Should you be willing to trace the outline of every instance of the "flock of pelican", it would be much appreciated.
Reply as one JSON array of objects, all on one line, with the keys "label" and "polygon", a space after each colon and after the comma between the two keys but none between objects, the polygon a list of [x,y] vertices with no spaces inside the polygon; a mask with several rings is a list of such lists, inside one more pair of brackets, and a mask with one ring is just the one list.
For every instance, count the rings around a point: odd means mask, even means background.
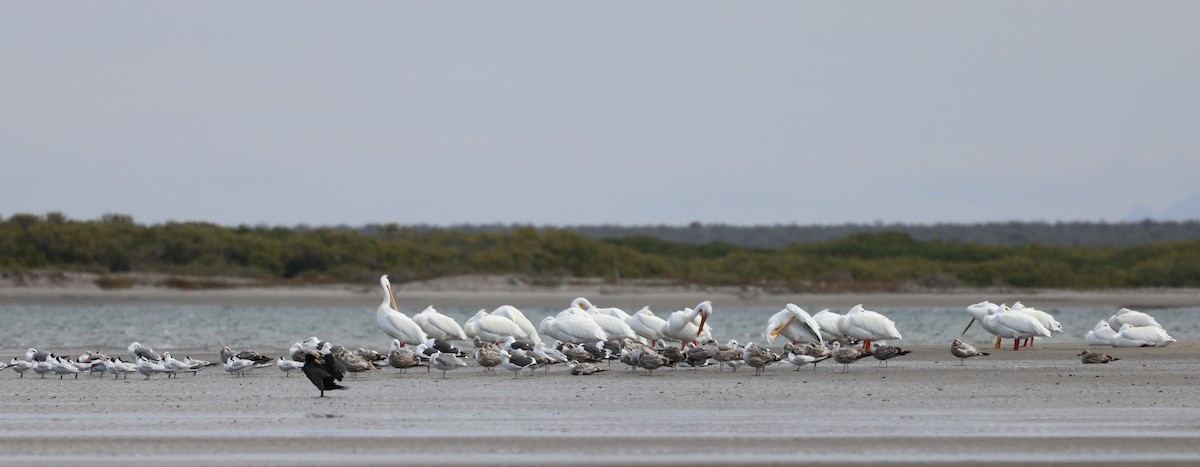
[{"label": "flock of pelican", "polygon": [[[240,376],[261,368],[274,367],[289,376],[292,371],[302,370],[319,390],[347,389],[337,383],[344,375],[387,368],[407,369],[420,367],[445,373],[468,366],[467,359],[489,372],[498,366],[518,376],[525,370],[546,369],[555,364],[569,365],[571,374],[584,375],[610,370],[596,364],[615,359],[649,375],[658,368],[695,368],[716,365],[719,371],[749,366],[758,374],[775,362],[790,363],[797,369],[831,359],[847,371],[849,365],[862,358],[873,357],[881,364],[911,352],[884,342],[903,339],[893,320],[857,305],[842,315],[825,310],[812,314],[791,303],[768,319],[762,335],[767,346],[783,340],[782,355],[756,343],[718,342],[708,321],[714,310],[708,300],[659,318],[647,307],[630,314],[618,308],[599,308],[583,297],[577,298],[565,309],[540,321],[536,326],[519,309],[506,305],[491,311],[481,310],[462,324],[430,307],[410,317],[400,311],[386,274],[379,279],[384,297],[375,314],[378,327],[393,339],[388,354],[362,348],[353,351],[313,337],[291,344],[288,355],[273,359],[251,350],[236,352],[228,347],[222,348],[220,364],[228,374]],[[111,374],[118,379],[136,373],[148,379],[158,374],[170,378],[182,373],[196,373],[218,364],[186,357],[182,360],[135,342],[127,348],[129,360],[88,351],[75,359],[33,349],[6,365],[22,376],[27,370],[39,375]],[[966,307],[971,318],[963,334],[978,320],[985,331],[997,337],[993,348],[1000,349],[1003,339],[1013,339],[1013,351],[1030,346],[1036,337],[1051,337],[1064,331],[1061,325],[1048,313],[1017,303],[1010,306],[985,301]],[[1088,346],[1163,347],[1175,341],[1152,316],[1124,308],[1086,334]],[[955,338],[949,352],[961,360],[990,355]],[[1087,349],[1078,355],[1083,363],[1105,363],[1119,359]],[[449,342],[468,341],[475,345],[469,352],[460,351]]]}]

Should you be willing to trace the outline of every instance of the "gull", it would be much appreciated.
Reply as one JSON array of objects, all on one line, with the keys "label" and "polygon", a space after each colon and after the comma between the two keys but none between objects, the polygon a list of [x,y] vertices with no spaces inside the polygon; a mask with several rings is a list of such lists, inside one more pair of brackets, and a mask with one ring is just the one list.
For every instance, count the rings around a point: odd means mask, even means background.
[{"label": "gull", "polygon": [[1085,364],[1090,364],[1107,363],[1111,361],[1116,361],[1121,359],[1102,353],[1090,351],[1086,349],[1076,356],[1081,357],[1081,362]]},{"label": "gull", "polygon": [[652,349],[647,347],[643,347],[634,353],[634,360],[638,367],[642,368],[647,370],[647,376],[652,376],[653,370],[661,367],[670,363],[668,358],[659,354]]},{"label": "gull", "polygon": [[863,340],[863,353],[871,353],[871,340],[896,339],[902,339],[901,335],[895,326],[895,322],[876,312],[867,310],[860,304],[848,310],[838,324],[839,332],[849,337]]},{"label": "gull", "polygon": [[[784,359],[797,367],[794,371],[798,371],[803,366],[811,363],[815,372],[817,362],[832,358],[832,353],[823,347],[819,347],[814,343],[810,343],[802,347],[795,346],[789,343],[784,346],[785,353]],[[808,349],[815,349],[819,348],[824,352],[812,352]]]},{"label": "gull", "polygon": [[710,339],[706,344],[709,357],[719,362],[719,372],[723,370],[724,365],[729,365],[735,372],[737,367],[729,362],[741,360],[743,351],[736,340],[731,340],[723,345],[718,343],[714,340]]},{"label": "gull", "polygon": [[290,372],[301,368],[306,364],[303,362],[299,362],[281,357],[276,360],[276,365],[279,370],[285,373],[285,377],[290,377]]},{"label": "gull", "polygon": [[765,367],[779,360],[779,356],[774,354],[768,350],[760,347],[755,342],[750,342],[744,347],[742,355],[742,360],[748,366],[754,367],[756,371],[755,376],[759,375],[765,371]]},{"label": "gull", "polygon": [[500,352],[501,358],[501,366],[507,370],[514,372],[514,377],[518,376],[521,370],[532,367],[535,363],[533,359],[525,354],[523,350],[515,349],[511,352],[503,350]]},{"label": "gull", "polygon": [[311,354],[319,359],[321,354],[312,348],[307,347],[304,342],[295,342],[289,349],[289,355],[292,360],[303,363],[305,360],[305,355]]},{"label": "gull", "polygon": [[26,351],[25,356],[26,361],[31,362],[45,362],[52,355],[48,352],[42,351],[32,348],[31,348]]},{"label": "gull", "polygon": [[911,351],[902,349],[898,347],[892,346],[885,344],[877,344],[873,350],[872,354],[876,359],[880,360],[882,365],[886,367],[889,359],[906,355],[912,352]]},{"label": "gull", "polygon": [[406,344],[419,345],[428,339],[427,335],[417,323],[403,313],[399,312],[387,275],[383,275],[379,280],[384,294],[383,302],[378,306],[376,316],[376,323],[384,333]]},{"label": "gull", "polygon": [[270,358],[252,350],[244,350],[236,353],[228,346],[224,346],[220,353],[222,363],[226,363],[231,358],[236,356],[237,358],[245,360],[250,360],[262,367],[270,364],[274,361]]},{"label": "gull", "polygon": [[781,335],[790,342],[794,344],[816,342],[824,345],[824,340],[819,323],[803,309],[793,303],[788,303],[783,310],[778,312],[770,318],[763,333],[768,344],[773,343],[776,338]]},{"label": "gull", "polygon": [[1127,308],[1123,308],[1110,317],[1107,322],[1113,329],[1119,329],[1125,324],[1130,324],[1136,327],[1145,327],[1149,326],[1161,328],[1163,327],[1150,315],[1142,312],[1131,310]]},{"label": "gull", "polygon": [[135,341],[129,345],[127,349],[132,360],[135,361],[139,358],[144,358],[150,361],[156,362],[161,361],[161,356],[150,348]]},{"label": "gull", "polygon": [[387,362],[390,367],[401,369],[405,369],[423,365],[422,361],[413,350],[403,347],[398,339],[393,339],[389,353],[387,357]]},{"label": "gull", "polygon": [[871,354],[859,351],[859,350],[853,347],[842,347],[840,342],[834,341],[832,344],[832,354],[833,358],[837,363],[841,363],[844,367],[843,372],[848,371],[848,365],[860,359],[870,356]]},{"label": "gull", "polygon": [[490,347],[478,347],[474,349],[473,358],[485,371],[492,371],[494,368],[502,363],[502,357],[500,352]]},{"label": "gull", "polygon": [[1112,345],[1112,340],[1116,333],[1107,321],[1102,320],[1097,323],[1093,330],[1089,331],[1085,337],[1086,344],[1090,346],[1097,346],[1101,345],[1108,346]]},{"label": "gull", "polygon": [[570,373],[573,375],[589,375],[608,370],[599,367],[595,364],[583,362],[585,363],[576,362],[572,360],[567,363],[571,368]]},{"label": "gull", "polygon": [[468,366],[466,362],[452,354],[436,352],[430,357],[429,364],[433,369],[437,369],[443,371],[443,379],[446,379],[446,371]]},{"label": "gull", "polygon": [[320,390],[320,397],[324,397],[324,392],[328,390],[345,390],[349,388],[336,383],[341,380],[339,375],[331,374],[327,366],[319,362],[317,358],[310,354],[306,354],[304,363],[301,368],[312,384]]},{"label": "gull", "polygon": [[429,337],[447,341],[458,340],[467,340],[467,337],[462,327],[452,318],[440,313],[433,306],[429,306],[421,312],[416,314],[412,318],[426,334]]},{"label": "gull", "polygon": [[1126,322],[1112,338],[1112,347],[1165,347],[1176,340],[1167,334],[1163,328],[1151,326],[1136,327]]},{"label": "gull", "polygon": [[960,358],[960,366],[963,365],[966,358],[981,356],[987,356],[991,354],[985,352],[981,352],[971,345],[962,342],[958,339],[955,339],[950,346],[951,353],[956,357]]},{"label": "gull", "polygon": [[624,321],[638,336],[644,339],[651,345],[655,345],[657,341],[663,338],[663,329],[666,325],[667,321],[658,317],[647,307],[642,308]]}]

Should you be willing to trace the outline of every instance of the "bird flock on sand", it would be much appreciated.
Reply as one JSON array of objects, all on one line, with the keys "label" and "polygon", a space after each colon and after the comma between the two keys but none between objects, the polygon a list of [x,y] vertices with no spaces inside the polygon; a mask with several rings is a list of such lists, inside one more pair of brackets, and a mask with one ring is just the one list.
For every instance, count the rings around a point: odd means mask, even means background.
[{"label": "bird flock on sand", "polygon": [[[859,359],[872,357],[885,367],[889,360],[912,353],[889,342],[903,339],[893,320],[857,304],[842,315],[825,310],[812,314],[791,303],[770,318],[762,331],[763,343],[718,342],[708,321],[714,310],[709,300],[659,318],[647,307],[630,314],[618,308],[598,308],[585,298],[577,298],[565,309],[534,324],[517,308],[505,305],[488,312],[481,310],[462,324],[430,307],[410,317],[400,311],[386,274],[379,279],[384,297],[376,312],[377,327],[393,339],[387,354],[363,348],[352,350],[312,337],[291,344],[288,355],[272,358],[251,350],[235,351],[227,346],[220,351],[220,362],[176,358],[169,352],[159,353],[136,341],[127,347],[128,360],[89,351],[74,358],[32,349],[0,367],[10,368],[22,378],[28,370],[45,379],[46,374],[76,378],[82,373],[127,379],[134,372],[148,379],[197,373],[219,365],[232,377],[240,377],[256,370],[273,367],[288,376],[299,369],[324,397],[326,391],[349,389],[340,383],[349,375],[390,368],[406,371],[420,366],[445,378],[448,372],[469,366],[470,361],[487,373],[501,367],[517,377],[563,364],[572,375],[588,375],[613,370],[612,361],[618,361],[634,373],[643,369],[648,376],[661,369],[717,367],[717,372],[751,366],[757,376],[774,363],[790,363],[796,370],[828,360],[841,364],[843,373]],[[994,349],[1001,349],[1003,339],[1012,339],[1012,350],[1031,347],[1037,337],[1049,338],[1064,332],[1062,326],[1049,313],[1016,303],[1011,306],[985,301],[966,307],[971,318],[962,335],[978,320],[985,331],[996,337]],[[1088,346],[1135,347],[1164,347],[1175,341],[1151,315],[1123,308],[1107,320],[1099,322],[1085,337]],[[967,359],[991,355],[955,338],[949,352],[964,366]],[[1077,355],[1084,364],[1107,363],[1121,359],[1086,349]],[[450,342],[471,342],[474,347],[464,352]],[[784,342],[780,354],[768,348],[778,341]]]}]

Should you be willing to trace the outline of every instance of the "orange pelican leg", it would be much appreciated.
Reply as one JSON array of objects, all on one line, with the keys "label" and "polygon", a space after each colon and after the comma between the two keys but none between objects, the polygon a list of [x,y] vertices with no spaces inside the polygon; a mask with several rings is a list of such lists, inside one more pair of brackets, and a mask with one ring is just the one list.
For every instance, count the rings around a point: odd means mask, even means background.
[{"label": "orange pelican leg", "polygon": [[1001,349],[1002,339],[1001,337],[997,337],[994,347],[996,349]]},{"label": "orange pelican leg", "polygon": [[870,353],[871,351],[871,340],[869,339],[865,339],[867,340],[864,340],[863,348],[863,352],[866,353]]}]

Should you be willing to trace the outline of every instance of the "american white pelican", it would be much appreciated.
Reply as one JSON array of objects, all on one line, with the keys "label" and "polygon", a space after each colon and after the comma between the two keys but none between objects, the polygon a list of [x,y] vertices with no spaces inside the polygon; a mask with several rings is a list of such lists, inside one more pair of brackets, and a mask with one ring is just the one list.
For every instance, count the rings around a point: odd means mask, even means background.
[{"label": "american white pelican", "polygon": [[880,360],[882,365],[886,367],[887,365],[887,360],[909,354],[912,351],[900,349],[901,348],[885,344],[877,344],[871,354],[878,360]]},{"label": "american white pelican", "polygon": [[579,343],[603,341],[608,340],[608,336],[600,326],[587,313],[577,309],[573,310],[567,309],[565,313],[561,313],[557,316],[548,316],[540,323],[539,330],[544,333],[564,342]]},{"label": "american white pelican", "polygon": [[429,364],[433,369],[437,369],[443,371],[443,379],[445,379],[447,371],[459,368],[466,367],[467,363],[460,358],[452,354],[436,352],[430,357]]},{"label": "american white pelican", "polygon": [[624,321],[637,335],[644,339],[651,345],[655,345],[663,336],[663,329],[667,324],[666,320],[657,317],[647,306],[643,308]]},{"label": "american white pelican", "polygon": [[501,342],[510,336],[522,341],[530,339],[527,333],[520,328],[515,322],[510,319],[497,316],[492,316],[485,310],[481,310],[466,322],[463,329],[468,337],[477,337],[486,342]]},{"label": "american white pelican", "polygon": [[577,307],[586,311],[590,311],[595,310],[595,312],[615,317],[625,321],[631,316],[622,309],[613,307],[603,308],[596,307],[587,299],[583,297],[578,297],[571,302],[571,307]]},{"label": "american white pelican", "polygon": [[496,316],[509,319],[518,325],[518,326],[526,335],[525,339],[512,336],[523,342],[534,344],[538,343],[542,341],[537,329],[520,310],[512,306],[504,305],[494,309],[490,316]]},{"label": "american white pelican", "polygon": [[862,340],[864,353],[871,353],[871,340],[902,339],[901,335],[895,326],[894,322],[877,312],[865,310],[861,304],[850,309],[838,323],[839,332],[849,337]]},{"label": "american white pelican", "polygon": [[823,342],[829,342],[839,340],[848,337],[840,332],[838,324],[844,316],[832,312],[828,309],[824,309],[811,316],[817,322],[821,333]]},{"label": "american white pelican", "polygon": [[282,357],[279,357],[276,361],[276,367],[281,371],[285,373],[285,377],[290,377],[290,372],[302,368],[305,362],[300,362]]},{"label": "american white pelican", "polygon": [[1088,332],[1085,338],[1087,345],[1092,346],[1108,346],[1112,345],[1112,340],[1116,333],[1106,321],[1099,321],[1097,325],[1092,330]]},{"label": "american white pelican", "polygon": [[1176,340],[1167,334],[1163,328],[1151,326],[1138,327],[1128,324],[1124,324],[1114,336],[1112,342],[1112,347],[1165,347]]},{"label": "american white pelican", "polygon": [[1085,364],[1103,364],[1112,361],[1120,360],[1120,358],[1116,358],[1106,354],[1090,351],[1085,349],[1080,354],[1076,355],[1081,358],[1081,362]]},{"label": "american white pelican", "polygon": [[618,317],[601,313],[594,308],[585,313],[598,325],[599,325],[606,335],[608,340],[635,339],[639,339],[639,337],[631,327],[622,319]]},{"label": "american white pelican", "polygon": [[1163,328],[1151,315],[1145,313],[1123,308],[1108,319],[1108,324],[1115,329],[1119,329],[1125,324],[1130,324],[1136,327],[1145,327],[1149,326]]},{"label": "american white pelican", "polygon": [[434,338],[445,341],[462,340],[467,340],[464,330],[454,319],[440,313],[433,306],[429,306],[421,312],[414,315],[412,319],[418,324],[428,337]]},{"label": "american white pelican", "polygon": [[985,352],[981,352],[971,345],[962,342],[958,339],[956,339],[951,343],[950,350],[955,357],[960,358],[960,366],[963,365],[966,358],[981,356],[987,356],[991,354]]},{"label": "american white pelican", "polygon": [[419,345],[428,339],[426,334],[418,324],[406,315],[399,311],[386,274],[380,277],[380,283],[383,289],[384,299],[377,309],[376,319],[377,324],[384,333],[406,344]]},{"label": "american white pelican", "polygon": [[[328,390],[344,390],[349,387],[339,385],[336,381],[341,381],[341,375],[331,368],[328,362],[318,363],[318,358],[310,354],[306,354],[304,363],[301,368],[303,372],[310,381],[320,392],[320,397],[324,397],[324,392]],[[326,356],[326,358],[332,358],[332,356]]]},{"label": "american white pelican", "polygon": [[961,335],[965,335],[972,325],[978,320],[987,332],[997,336],[994,346],[995,349],[1000,349],[1002,337],[1000,336],[999,331],[991,321],[985,323],[985,318],[989,317],[989,312],[998,309],[999,305],[986,301],[967,306],[967,311],[972,317],[968,324],[964,329]]},{"label": "american white pelican", "polygon": [[663,336],[679,341],[684,345],[698,341],[698,337],[702,334],[706,322],[713,311],[711,301],[704,301],[699,303],[695,309],[689,308],[671,313],[667,320],[667,325],[663,331]]},{"label": "american white pelican", "polygon": [[[1009,310],[1029,315],[1034,318],[1045,327],[1053,334],[1063,334],[1063,329],[1061,324],[1048,313],[1037,309],[1025,306],[1017,301]],[[1034,337],[1032,336],[1026,339],[1025,347],[1033,343]]]},{"label": "american white pelican", "polygon": [[[1037,336],[1050,337],[1052,333],[1034,317],[1029,314],[1011,311],[1004,305],[995,305],[988,302],[983,302],[968,307],[968,312],[972,314],[972,320],[963,331],[964,335],[978,317],[986,332],[998,336],[995,348],[999,348],[1001,338],[1014,338],[1013,350],[1018,350],[1021,339]],[[983,313],[982,318],[979,313]]]},{"label": "american white pelican", "polygon": [[776,338],[781,335],[793,344],[816,342],[824,345],[820,324],[804,310],[795,304],[788,303],[783,310],[778,312],[770,318],[763,334],[768,344],[773,343]]}]

